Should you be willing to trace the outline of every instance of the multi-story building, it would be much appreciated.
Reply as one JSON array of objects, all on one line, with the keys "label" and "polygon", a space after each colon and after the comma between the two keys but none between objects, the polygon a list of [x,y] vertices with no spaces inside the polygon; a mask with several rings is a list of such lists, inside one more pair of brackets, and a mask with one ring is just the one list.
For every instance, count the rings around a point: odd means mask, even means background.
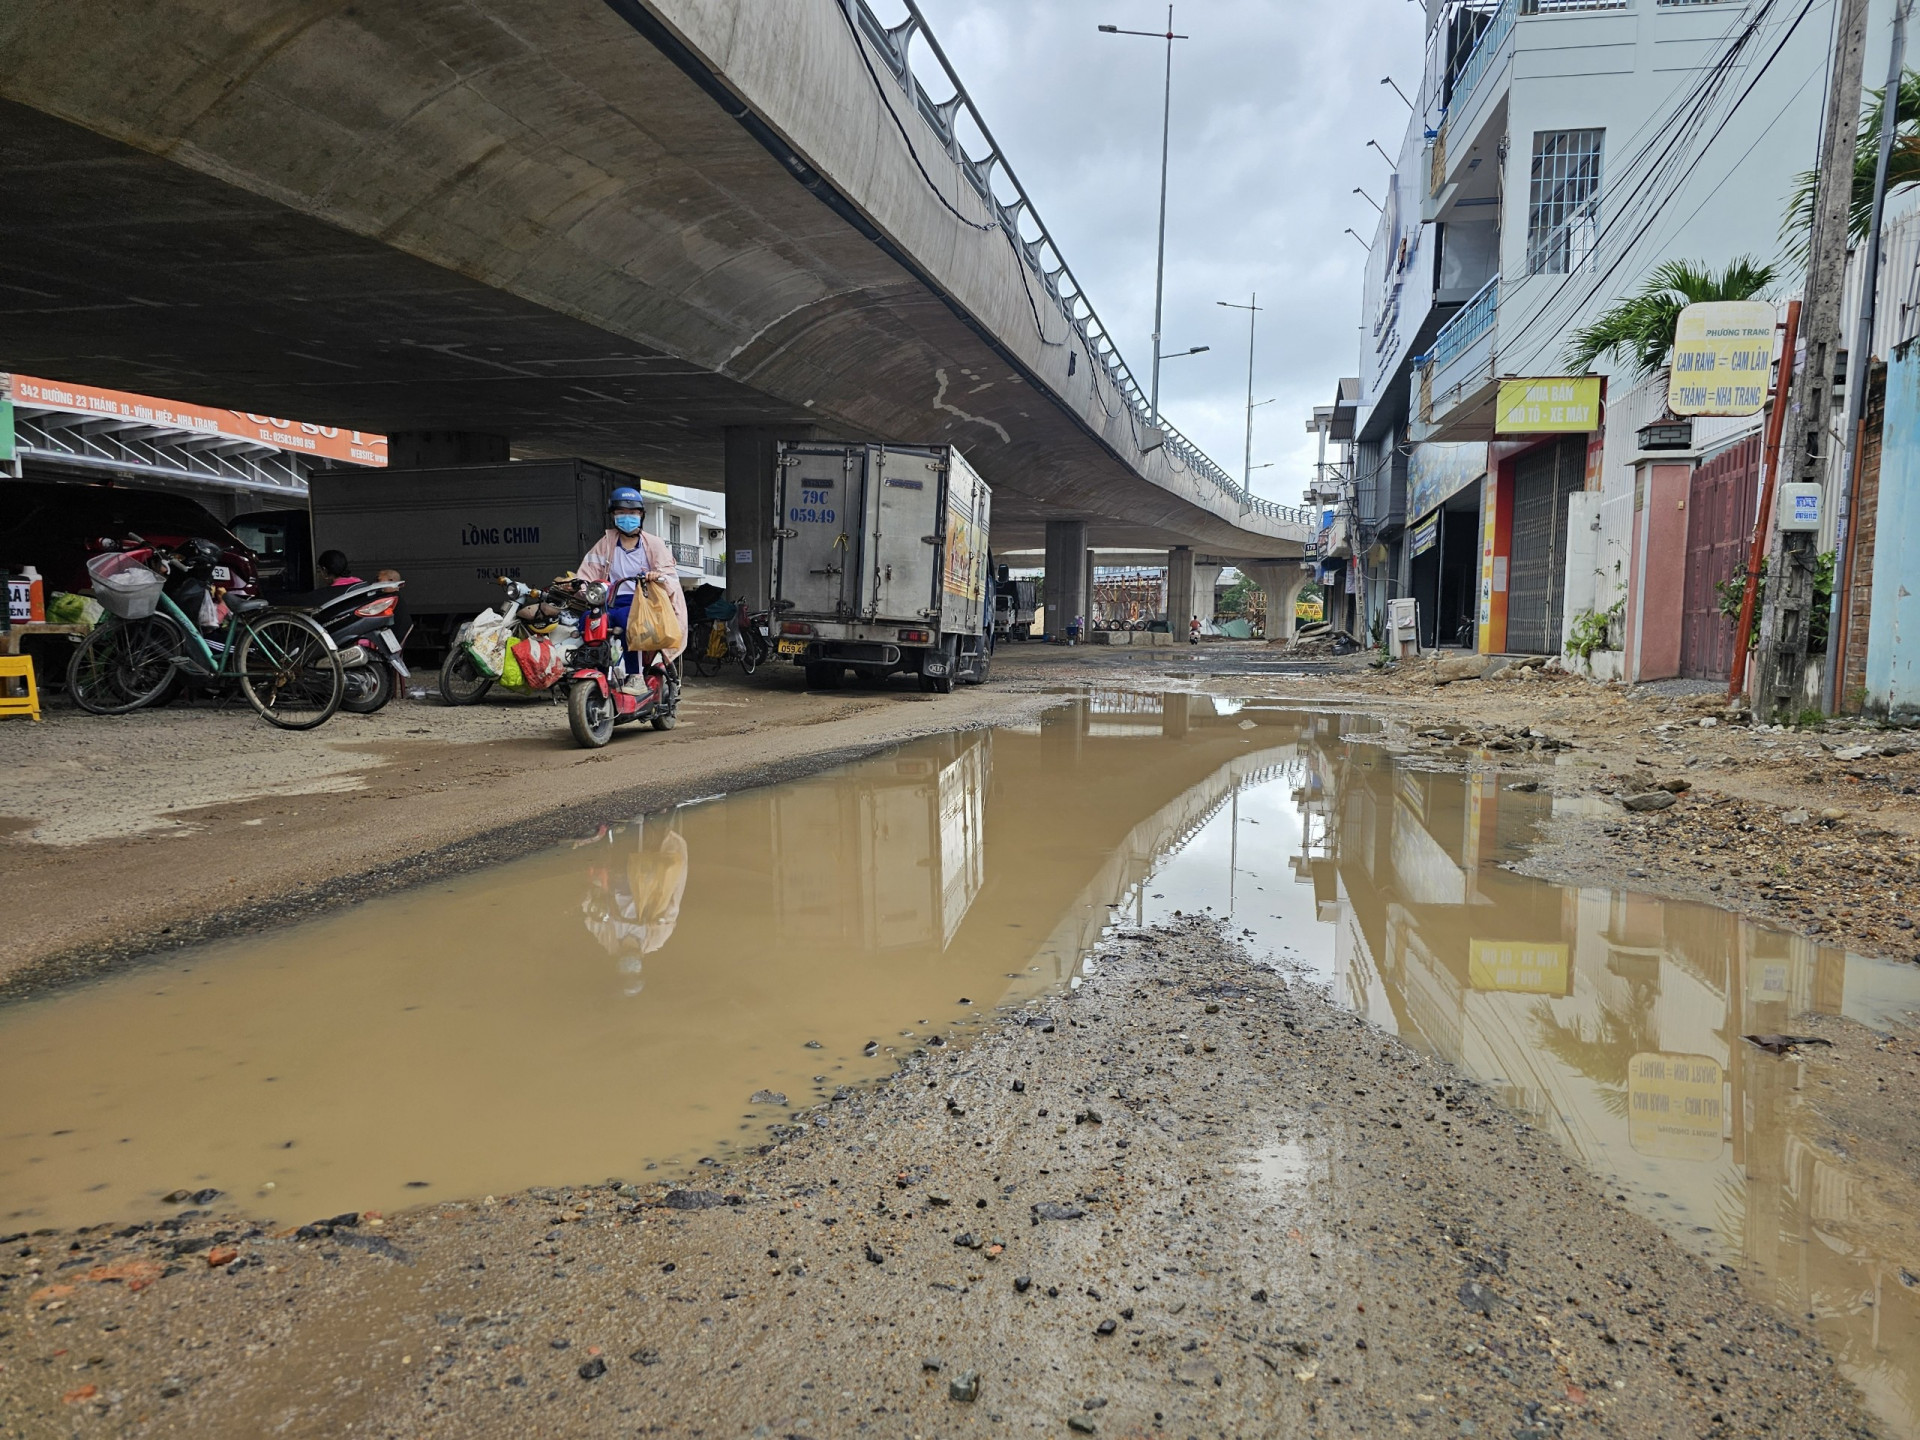
[{"label": "multi-story building", "polygon": [[704,584],[724,586],[726,573],[725,526],[724,512],[715,505],[722,499],[717,493],[643,480],[640,485],[647,501],[644,529],[667,541],[677,560],[682,585],[690,590]]},{"label": "multi-story building", "polygon": [[[1633,386],[1633,377],[1609,358],[1584,377],[1571,376],[1563,358],[1574,330],[1672,258],[1719,268],[1743,254],[1774,260],[1789,195],[1817,148],[1830,27],[1810,17],[1805,0],[1426,0],[1425,71],[1379,217],[1364,286],[1360,390],[1352,466],[1385,482],[1388,517],[1400,505],[1404,529],[1381,525],[1392,544],[1372,549],[1368,583],[1419,600],[1423,644],[1469,644],[1485,652],[1559,652],[1577,617],[1567,586],[1573,528],[1598,526],[1601,489],[1632,482],[1633,457],[1602,463],[1636,438],[1604,433],[1605,398]],[[1597,593],[1578,576],[1576,599]],[[1789,267],[1776,287],[1798,289]]]}]

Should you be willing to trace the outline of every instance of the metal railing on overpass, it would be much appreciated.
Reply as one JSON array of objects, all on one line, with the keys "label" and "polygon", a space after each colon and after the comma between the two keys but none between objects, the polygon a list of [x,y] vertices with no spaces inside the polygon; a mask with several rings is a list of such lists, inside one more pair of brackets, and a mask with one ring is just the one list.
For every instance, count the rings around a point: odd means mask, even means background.
[{"label": "metal railing on overpass", "polygon": [[[1028,270],[1038,279],[1054,307],[1084,342],[1089,359],[1103,368],[1143,429],[1157,423],[1148,395],[1132,375],[1109,332],[1076,279],[914,0],[904,0],[907,18],[890,28],[873,12],[867,0],[839,0],[851,21],[872,45],[916,111],[935,134],[972,189],[985,201]],[[1187,468],[1230,496],[1242,511],[1283,523],[1310,524],[1308,511],[1257,497],[1160,416],[1157,420],[1165,448]],[[924,39],[953,93],[938,101],[928,94],[911,66],[909,52],[916,34]],[[958,120],[963,109],[987,148],[981,157],[969,155],[960,138]],[[993,175],[997,167],[1015,194],[1012,202],[1003,202],[994,194]],[[1023,211],[1037,233],[1031,240],[1020,234]]]}]

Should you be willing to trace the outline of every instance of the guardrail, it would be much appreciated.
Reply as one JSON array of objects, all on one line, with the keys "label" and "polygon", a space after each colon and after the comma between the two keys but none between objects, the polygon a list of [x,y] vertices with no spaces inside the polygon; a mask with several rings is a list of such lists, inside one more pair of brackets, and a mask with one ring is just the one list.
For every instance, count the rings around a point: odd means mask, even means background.
[{"label": "guardrail", "polygon": [[1510,35],[1520,7],[1519,0],[1502,0],[1492,19],[1477,41],[1475,47],[1455,77],[1447,108],[1450,114],[1462,108]]},{"label": "guardrail", "polygon": [[[1149,396],[1132,375],[1109,332],[1067,264],[914,0],[904,0],[908,17],[890,28],[875,15],[866,0],[839,0],[858,31],[868,39],[914,109],[930,127],[971,188],[985,202],[1027,269],[1036,277],[1056,310],[1085,343],[1088,358],[1105,372],[1143,429],[1156,424]],[[1241,511],[1288,523],[1308,524],[1307,511],[1256,497],[1161,416],[1156,418],[1167,452],[1236,501]],[[929,96],[910,65],[909,50],[916,35],[924,39],[952,93],[942,101]],[[963,110],[988,148],[982,157],[970,156],[961,142],[957,121]],[[1004,203],[994,194],[994,170],[999,169],[1015,198]],[[1022,212],[1038,233],[1030,240],[1021,235]]]},{"label": "guardrail", "polygon": [[711,576],[724,576],[726,572],[726,563],[724,557],[716,556],[703,556],[701,564],[704,574]]},{"label": "guardrail", "polygon": [[682,565],[697,568],[702,564],[702,552],[699,545],[680,542],[669,542],[670,548],[677,562]]},{"label": "guardrail", "polygon": [[1495,275],[1451,317],[1439,331],[1426,358],[1426,366],[1436,371],[1461,354],[1491,328],[1497,315],[1499,279]]}]

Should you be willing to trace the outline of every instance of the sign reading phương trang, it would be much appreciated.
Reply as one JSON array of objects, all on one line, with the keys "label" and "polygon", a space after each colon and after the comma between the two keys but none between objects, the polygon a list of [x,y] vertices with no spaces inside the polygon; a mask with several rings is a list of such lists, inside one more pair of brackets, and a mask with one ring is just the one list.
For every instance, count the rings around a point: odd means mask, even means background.
[{"label": "sign reading ph\u01b0\u01a1ng trang", "polygon": [[1499,383],[1494,428],[1496,434],[1584,433],[1599,429],[1601,378],[1589,377],[1552,377],[1506,380]]},{"label": "sign reading ph\u01b0\u01a1ng trang", "polygon": [[1764,408],[1774,344],[1775,312],[1770,301],[1699,302],[1685,307],[1676,323],[1669,382],[1669,408],[1675,416],[1751,416]]}]

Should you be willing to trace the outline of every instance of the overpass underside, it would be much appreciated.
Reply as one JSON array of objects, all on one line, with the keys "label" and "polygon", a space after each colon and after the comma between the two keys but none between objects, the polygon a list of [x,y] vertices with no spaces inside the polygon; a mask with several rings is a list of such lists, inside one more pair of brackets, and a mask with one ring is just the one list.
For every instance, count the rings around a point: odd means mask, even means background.
[{"label": "overpass underside", "polygon": [[839,0],[625,4],[624,14],[595,0],[236,7],[224,0],[171,0],[95,14],[50,0],[19,0],[0,16],[0,187],[0,366],[27,372],[375,431],[506,434],[519,456],[578,454],[669,482],[728,489],[729,436],[789,433],[960,445],[994,487],[997,542],[1041,544],[1048,521],[1088,521],[1090,543],[1261,555],[1298,553],[1292,529],[1246,513],[1163,450],[1143,449],[1139,425],[1015,250],[977,194],[920,174],[904,141],[923,121],[868,70]]}]

